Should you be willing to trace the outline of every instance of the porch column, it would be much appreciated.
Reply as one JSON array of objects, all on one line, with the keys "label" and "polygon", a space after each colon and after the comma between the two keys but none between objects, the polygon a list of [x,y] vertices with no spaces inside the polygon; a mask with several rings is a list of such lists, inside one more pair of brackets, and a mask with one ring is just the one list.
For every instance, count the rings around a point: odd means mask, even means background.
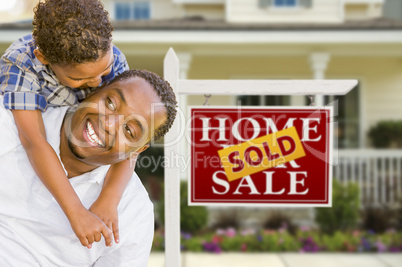
[{"label": "porch column", "polygon": [[[190,67],[192,56],[190,53],[186,53],[182,52],[184,53],[177,53],[177,58],[178,56],[180,69],[179,79],[186,79],[188,78],[188,74]],[[184,161],[178,161],[181,162],[187,162],[188,158],[189,158],[189,154],[186,137],[186,132],[185,134],[180,140],[180,148],[181,154],[180,156],[184,157]],[[179,100],[179,112],[183,112],[185,120],[183,123],[185,124],[187,119],[187,106],[188,108],[187,101],[187,95],[181,94]],[[180,177],[183,178],[187,178],[187,174],[188,174],[187,170],[183,170],[185,166],[182,166],[181,170],[180,168],[181,173]]]},{"label": "porch column", "polygon": [[[329,53],[316,52],[311,54],[309,59],[310,59],[311,68],[313,72],[313,79],[317,80],[324,79],[325,79],[325,72],[327,68],[330,57]],[[316,94],[315,101],[316,106],[324,106],[324,95],[317,95]]]}]

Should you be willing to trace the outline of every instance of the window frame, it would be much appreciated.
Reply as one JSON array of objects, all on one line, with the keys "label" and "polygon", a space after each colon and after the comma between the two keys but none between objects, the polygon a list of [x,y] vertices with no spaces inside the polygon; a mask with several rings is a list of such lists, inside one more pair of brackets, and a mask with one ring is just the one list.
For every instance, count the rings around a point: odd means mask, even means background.
[{"label": "window frame", "polygon": [[[152,16],[152,6],[151,1],[147,0],[134,0],[129,1],[125,0],[115,0],[114,2],[113,0],[114,16],[114,20],[117,21],[132,21],[147,20],[151,20]],[[123,12],[126,8],[128,12],[128,18],[126,15],[122,17],[118,16],[118,11],[119,13],[118,7],[119,5],[124,6],[123,11],[122,9]]]}]

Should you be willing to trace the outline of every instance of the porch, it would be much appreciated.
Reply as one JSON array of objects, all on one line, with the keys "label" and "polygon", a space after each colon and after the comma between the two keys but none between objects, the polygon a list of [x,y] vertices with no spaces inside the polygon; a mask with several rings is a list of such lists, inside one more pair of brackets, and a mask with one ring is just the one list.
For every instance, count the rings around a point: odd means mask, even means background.
[{"label": "porch", "polygon": [[338,180],[343,183],[350,182],[357,183],[360,189],[360,196],[362,208],[369,206],[379,206],[396,207],[401,205],[402,201],[402,150],[398,149],[341,149],[334,152],[334,161],[333,178]]}]

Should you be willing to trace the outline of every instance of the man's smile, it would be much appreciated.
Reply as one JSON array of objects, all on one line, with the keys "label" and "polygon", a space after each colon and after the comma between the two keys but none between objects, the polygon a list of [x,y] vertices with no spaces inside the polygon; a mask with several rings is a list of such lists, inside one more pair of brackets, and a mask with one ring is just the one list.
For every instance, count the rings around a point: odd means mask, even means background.
[{"label": "man's smile", "polygon": [[104,148],[105,146],[104,142],[102,141],[96,133],[92,124],[88,119],[86,123],[86,128],[84,136],[88,143],[93,146],[100,147]]}]

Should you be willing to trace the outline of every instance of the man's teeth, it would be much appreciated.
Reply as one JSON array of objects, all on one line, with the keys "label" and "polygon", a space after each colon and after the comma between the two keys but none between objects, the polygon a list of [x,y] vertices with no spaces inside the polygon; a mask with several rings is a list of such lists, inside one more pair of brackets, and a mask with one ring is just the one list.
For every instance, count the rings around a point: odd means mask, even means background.
[{"label": "man's teeth", "polygon": [[96,134],[91,123],[88,121],[86,127],[87,132],[87,136],[88,136],[91,142],[103,147],[104,145],[103,143]]}]

